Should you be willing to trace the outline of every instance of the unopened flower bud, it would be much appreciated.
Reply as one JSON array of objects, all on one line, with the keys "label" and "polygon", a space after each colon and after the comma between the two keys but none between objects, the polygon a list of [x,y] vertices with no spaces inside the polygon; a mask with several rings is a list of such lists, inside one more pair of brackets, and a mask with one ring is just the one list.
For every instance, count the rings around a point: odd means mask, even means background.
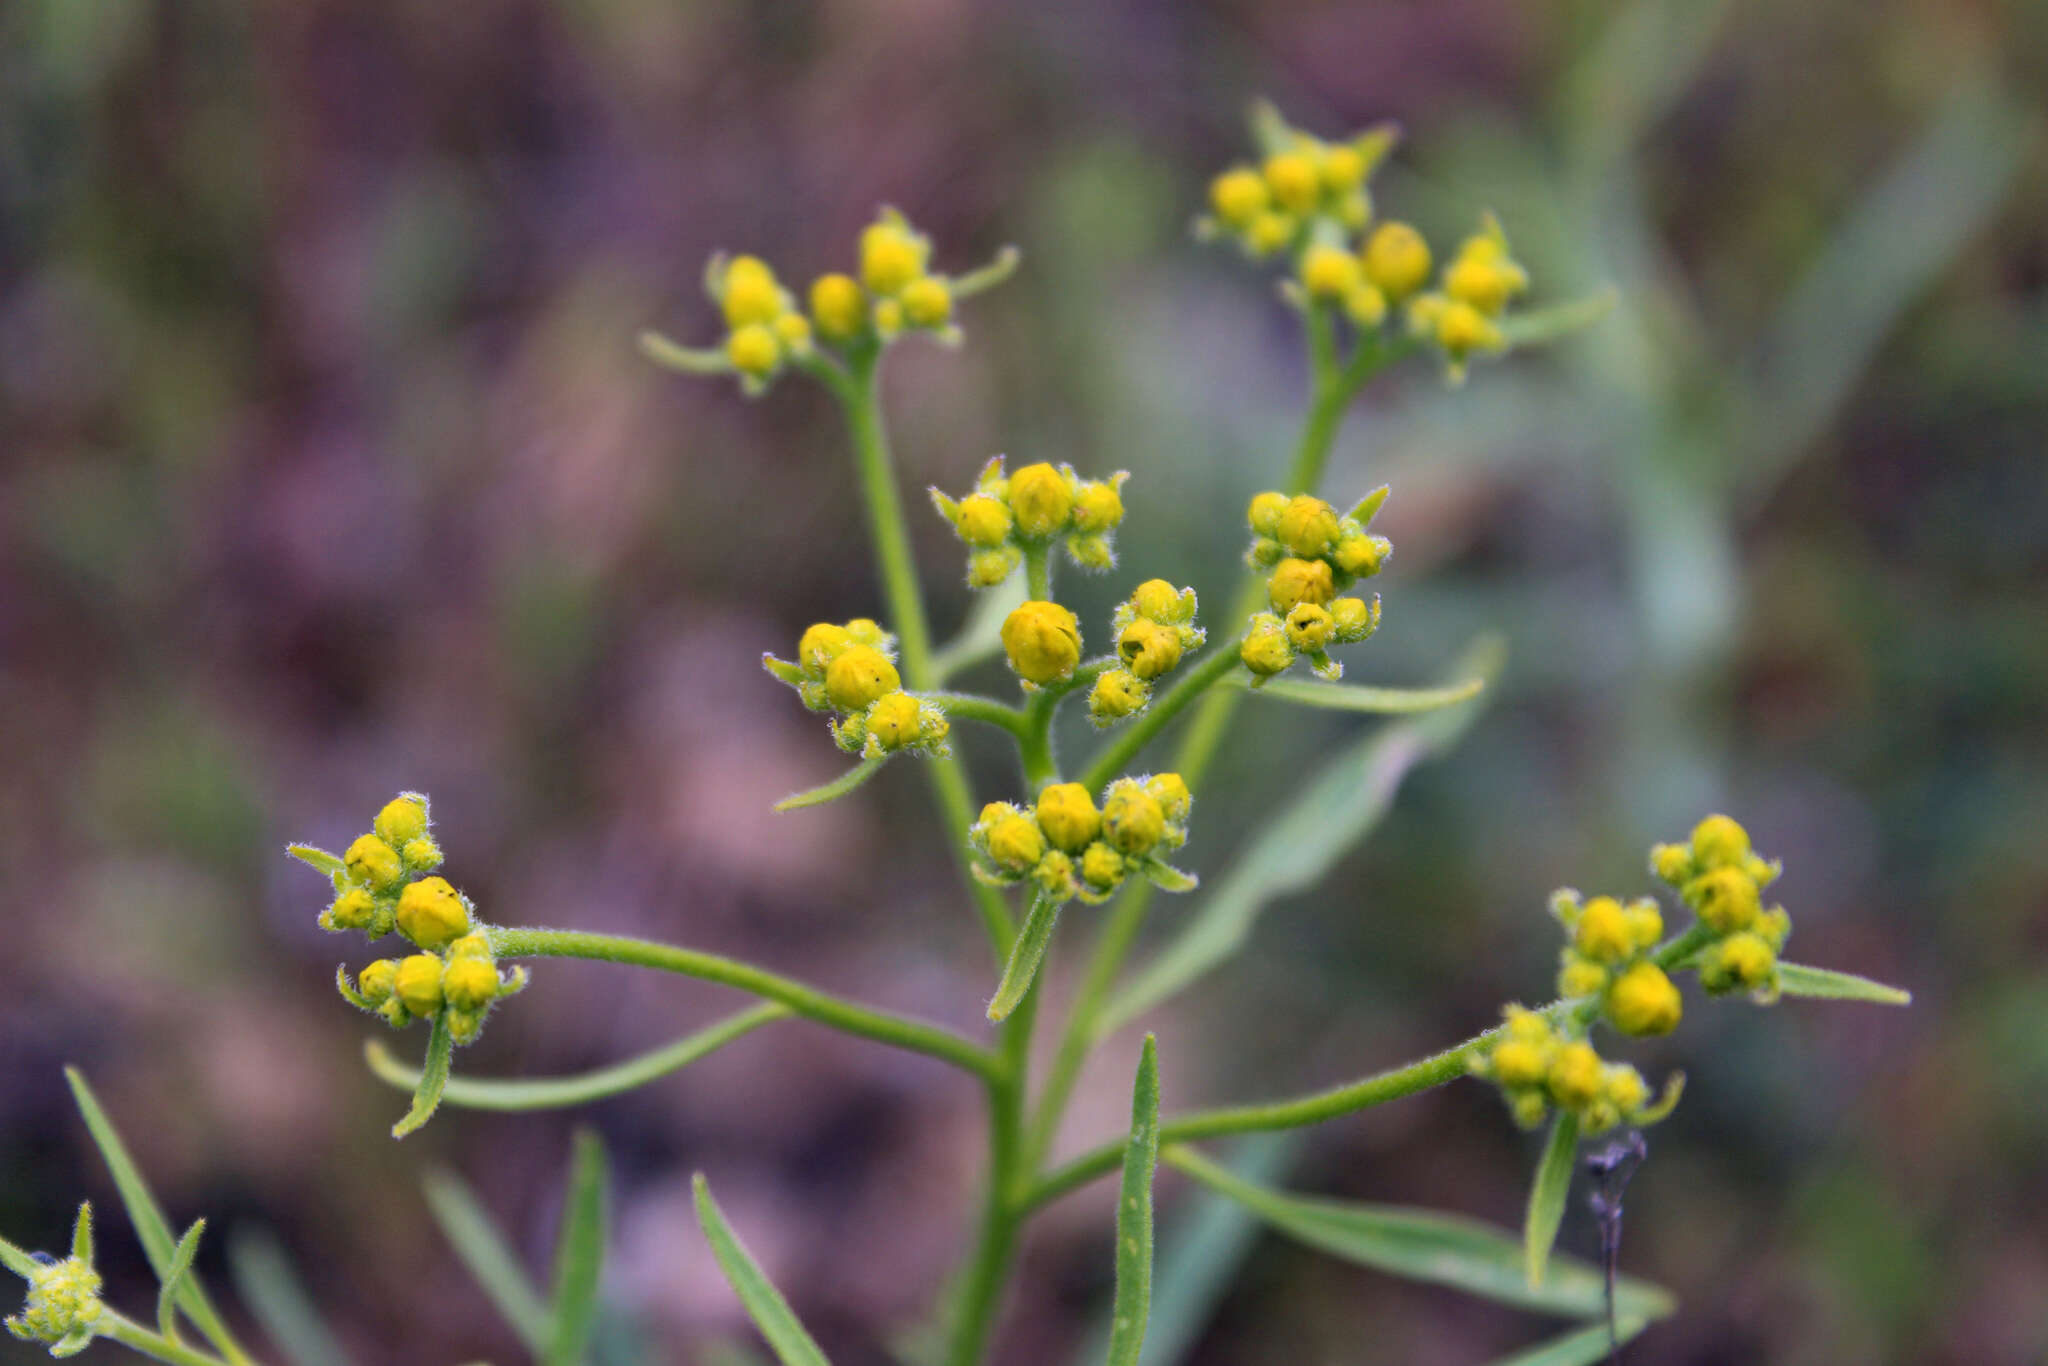
[{"label": "unopened flower bud", "polygon": [[1268,206],[1270,196],[1266,184],[1258,173],[1248,168],[1238,167],[1225,172],[1212,182],[1210,196],[1212,208],[1218,220],[1231,228],[1243,230]]},{"label": "unopened flower bud", "polygon": [[999,818],[988,827],[985,838],[990,858],[1000,867],[1009,872],[1020,874],[1029,870],[1038,863],[1045,853],[1045,839],[1037,820],[1012,808],[1007,808],[1009,813]]},{"label": "unopened flower bud", "polygon": [[1702,870],[1741,866],[1751,854],[1751,842],[1748,833],[1739,823],[1724,815],[1715,814],[1703,819],[1694,829],[1691,839],[1691,852],[1694,860]]},{"label": "unopened flower bud", "polygon": [[1379,617],[1377,596],[1370,605],[1357,597],[1335,598],[1329,605],[1333,626],[1334,638],[1340,643],[1352,643],[1369,637],[1377,628]]},{"label": "unopened flower bud", "polygon": [[1066,478],[1049,463],[1040,462],[1020,469],[1009,479],[1009,502],[1019,532],[1027,538],[1042,539],[1053,535],[1065,528],[1073,508],[1073,493]]},{"label": "unopened flower bud", "polygon": [[812,349],[812,329],[809,321],[803,314],[789,310],[777,316],[770,325],[782,350],[787,354],[799,357],[808,355]]},{"label": "unopened flower bud", "polygon": [[1091,689],[1089,700],[1090,717],[1099,725],[1106,725],[1134,714],[1146,705],[1150,697],[1150,686],[1128,669],[1107,669],[1098,675]]},{"label": "unopened flower bud", "polygon": [[1663,969],[1647,961],[1638,963],[1621,974],[1609,990],[1606,1005],[1607,1016],[1622,1033],[1637,1036],[1663,1035],[1671,1032],[1678,1025],[1682,1012],[1682,1002],[1679,992]]},{"label": "unopened flower bud", "polygon": [[1090,481],[1081,485],[1074,500],[1072,518],[1076,531],[1089,534],[1100,534],[1116,528],[1125,516],[1119,488],[1121,478],[1103,481]]},{"label": "unopened flower bud", "polygon": [[1241,662],[1255,675],[1270,676],[1283,672],[1293,663],[1294,651],[1288,640],[1285,628],[1279,618],[1265,613],[1254,618],[1240,649]]},{"label": "unopened flower bud", "polygon": [[397,965],[394,983],[395,998],[413,1015],[429,1018],[440,1009],[442,1002],[442,976],[444,966],[441,959],[428,952],[407,957]]},{"label": "unopened flower bud", "polygon": [[495,965],[487,959],[475,957],[452,958],[445,966],[440,985],[443,996],[449,1006],[460,1011],[476,1011],[489,1004],[498,994],[500,979]]},{"label": "unopened flower bud", "polygon": [[1408,223],[1389,221],[1380,225],[1369,238],[1363,253],[1364,274],[1389,300],[1398,301],[1410,295],[1427,281],[1432,264],[1430,249],[1420,233]]},{"label": "unopened flower bud", "polygon": [[437,949],[470,931],[468,911],[456,889],[442,877],[430,876],[408,884],[399,896],[396,923],[401,933],[424,949]]},{"label": "unopened flower bud", "polygon": [[1547,1089],[1557,1104],[1566,1109],[1579,1110],[1592,1103],[1600,1093],[1602,1082],[1602,1066],[1595,1049],[1583,1042],[1572,1042],[1560,1046],[1552,1058],[1546,1078]]},{"label": "unopened flower bud", "polygon": [[866,299],[858,283],[845,274],[834,273],[821,276],[811,284],[809,299],[811,312],[819,334],[832,341],[845,341],[857,335],[866,324]]},{"label": "unopened flower bud", "polygon": [[1142,617],[1133,621],[1118,635],[1117,654],[1132,674],[1143,680],[1155,679],[1175,668],[1181,657],[1180,634],[1172,628]]},{"label": "unopened flower bud", "polygon": [[1335,595],[1334,576],[1329,563],[1319,559],[1286,558],[1280,561],[1268,581],[1269,601],[1274,612],[1284,613],[1303,602],[1327,604]]},{"label": "unopened flower bud", "polygon": [[1291,609],[1284,620],[1289,643],[1296,651],[1313,652],[1322,650],[1330,643],[1334,630],[1334,620],[1327,608],[1304,601]]},{"label": "unopened flower bud", "polygon": [[1298,226],[1298,221],[1286,213],[1268,210],[1255,217],[1246,232],[1245,243],[1256,256],[1266,257],[1282,250],[1293,240]]},{"label": "unopened flower bud", "polygon": [[1386,537],[1361,531],[1345,533],[1339,540],[1333,553],[1338,569],[1355,577],[1371,577],[1379,572],[1391,550],[1391,543]]},{"label": "unopened flower bud", "polygon": [[1141,856],[1152,851],[1164,836],[1166,821],[1162,804],[1134,781],[1124,780],[1114,785],[1104,802],[1101,814],[1103,835],[1114,848],[1126,855]]},{"label": "unopened flower bud", "polygon": [[1738,868],[1724,866],[1713,870],[1687,884],[1682,894],[1703,922],[1717,933],[1727,934],[1748,929],[1755,923],[1760,910],[1759,894],[1754,880]]},{"label": "unopened flower bud", "polygon": [[1190,790],[1184,778],[1178,773],[1169,772],[1154,775],[1145,781],[1145,789],[1159,802],[1167,820],[1174,823],[1184,822],[1190,813],[1192,801]]},{"label": "unopened flower bud", "polygon": [[1387,296],[1379,286],[1366,282],[1355,285],[1344,297],[1344,308],[1347,317],[1359,328],[1369,330],[1378,328],[1384,321],[1389,310]]},{"label": "unopened flower bud", "polygon": [[1299,273],[1302,288],[1312,300],[1332,302],[1344,299],[1360,282],[1360,269],[1358,261],[1351,253],[1336,246],[1317,244],[1309,247],[1302,257]]},{"label": "unopened flower bud", "polygon": [[1008,536],[1012,525],[1011,512],[999,499],[983,494],[973,494],[961,500],[957,506],[955,525],[963,541],[972,546],[987,548],[1002,545]]},{"label": "unopened flower bud", "polygon": [[399,964],[394,959],[380,959],[370,963],[361,970],[357,978],[357,992],[373,1005],[380,1005],[393,996]]},{"label": "unopened flower bud", "polygon": [[1263,167],[1265,181],[1273,200],[1283,208],[1297,214],[1305,214],[1315,207],[1322,191],[1316,162],[1303,153],[1287,152],[1267,157]]},{"label": "unopened flower bud", "polygon": [[879,698],[900,689],[901,681],[897,669],[886,656],[872,646],[854,645],[842,651],[827,666],[825,682],[827,694],[834,707],[845,712],[862,711]]},{"label": "unopened flower bud", "polygon": [[906,321],[912,326],[924,328],[936,328],[944,326],[952,317],[953,301],[950,289],[943,281],[927,276],[912,281],[904,287],[900,296]]},{"label": "unopened flower bud", "polygon": [[765,323],[750,323],[734,330],[727,339],[726,352],[731,365],[743,375],[758,379],[771,374],[780,362],[781,349],[774,333]]},{"label": "unopened flower bud", "polygon": [[443,852],[433,839],[423,836],[406,842],[400,850],[403,861],[408,869],[415,871],[430,871],[443,863]]},{"label": "unopened flower bud", "polygon": [[323,919],[323,927],[335,930],[354,930],[370,928],[376,917],[376,903],[370,893],[361,887],[350,887],[339,894],[329,907]]},{"label": "unopened flower bud", "polygon": [[1249,504],[1248,519],[1251,528],[1255,534],[1266,537],[1276,537],[1281,519],[1288,507],[1289,500],[1284,494],[1268,491],[1255,495]]},{"label": "unopened flower bud", "polygon": [[400,848],[408,842],[425,835],[428,827],[428,812],[425,800],[416,794],[407,793],[393,799],[380,810],[373,823],[373,832],[393,849]]},{"label": "unopened flower bud", "polygon": [[1339,518],[1335,508],[1325,500],[1309,495],[1298,495],[1290,500],[1278,520],[1274,535],[1295,557],[1312,558],[1326,554],[1339,535]]},{"label": "unopened flower bud", "polygon": [[1608,972],[1604,967],[1583,957],[1571,956],[1563,964],[1558,977],[1559,995],[1570,998],[1594,995],[1605,990],[1608,983]]},{"label": "unopened flower bud", "polygon": [[1158,623],[1172,625],[1183,624],[1193,619],[1197,606],[1192,590],[1184,592],[1165,580],[1155,578],[1139,584],[1129,599],[1137,615]]},{"label": "unopened flower bud", "polygon": [[1014,571],[1023,557],[1014,546],[977,552],[969,557],[968,581],[971,586],[979,588],[993,587],[1005,581]]},{"label": "unopened flower bud", "polygon": [[397,853],[387,842],[371,834],[358,837],[344,853],[344,863],[352,881],[377,890],[387,889],[395,885],[403,875],[402,861]]},{"label": "unopened flower bud", "polygon": [[1588,901],[1580,913],[1573,935],[1575,949],[1589,959],[1601,963],[1617,963],[1630,956],[1635,941],[1621,903],[1613,897],[1599,896]]},{"label": "unopened flower bud", "polygon": [[1099,840],[1086,847],[1080,862],[1080,876],[1084,882],[1099,890],[1113,889],[1121,882],[1125,872],[1125,861],[1114,849]]},{"label": "unopened flower bud", "polygon": [[766,323],[777,315],[782,309],[781,291],[771,269],[759,258],[743,255],[729,262],[724,273],[722,306],[727,325],[736,330],[751,324]]},{"label": "unopened flower bud", "polygon": [[1049,841],[1058,849],[1070,853],[1079,852],[1097,837],[1101,829],[1101,816],[1087,790],[1078,783],[1060,783],[1047,786],[1040,794],[1035,809],[1038,824]]},{"label": "unopened flower bud", "polygon": [[921,708],[917,699],[909,694],[899,691],[885,695],[873,703],[867,714],[868,735],[874,739],[885,752],[895,751],[921,738]]},{"label": "unopened flower bud", "polygon": [[1047,684],[1069,677],[1080,660],[1081,648],[1078,620],[1070,609],[1053,602],[1029,601],[1016,608],[1006,619],[1000,634],[1010,665],[1020,677],[1034,684]]},{"label": "unopened flower bud", "polygon": [[895,295],[924,274],[926,253],[924,245],[901,219],[888,217],[869,226],[862,231],[859,247],[862,281],[869,290],[879,295]]},{"label": "unopened flower bud", "polygon": [[822,675],[832,660],[854,643],[845,627],[829,623],[817,623],[806,629],[800,639],[797,652],[799,663],[810,673]]}]

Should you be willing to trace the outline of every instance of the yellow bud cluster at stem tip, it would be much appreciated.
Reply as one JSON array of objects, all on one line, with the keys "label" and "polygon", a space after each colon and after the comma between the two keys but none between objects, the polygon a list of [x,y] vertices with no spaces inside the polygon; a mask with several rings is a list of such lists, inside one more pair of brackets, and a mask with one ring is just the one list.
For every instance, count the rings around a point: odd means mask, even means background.
[{"label": "yellow bud cluster at stem tip", "polygon": [[812,283],[809,294],[810,311],[819,335],[836,342],[843,342],[860,334],[867,322],[867,301],[859,284],[850,275],[831,273],[819,277]]},{"label": "yellow bud cluster at stem tip", "polygon": [[1029,811],[1003,801],[987,804],[969,831],[970,843],[981,858],[971,867],[979,880],[1001,886],[1029,881],[1042,894],[1059,901],[1076,897],[1096,905],[1115,893],[1130,875],[1143,875],[1168,891],[1188,891],[1196,879],[1163,863],[1162,857],[1185,844],[1192,801],[1186,784],[1177,773],[1115,779],[1105,790],[1100,808],[1085,788],[1075,783],[1049,784]]},{"label": "yellow bud cluster at stem tip", "polygon": [[886,217],[863,230],[859,245],[861,282],[873,293],[884,296],[896,295],[924,274],[927,251],[925,243],[898,218]]},{"label": "yellow bud cluster at stem tip", "polygon": [[1082,648],[1078,620],[1070,609],[1053,602],[1029,601],[1010,612],[1001,629],[1001,639],[1012,670],[1029,683],[1044,685],[1070,677],[1079,661]]},{"label": "yellow bud cluster at stem tip", "polygon": [[28,1289],[23,1311],[4,1320],[9,1333],[19,1340],[40,1342],[51,1347],[53,1356],[69,1356],[84,1346],[105,1312],[101,1299],[102,1278],[85,1259],[76,1255],[33,1265],[27,1273]]},{"label": "yellow bud cluster at stem tip", "polygon": [[933,504],[974,552],[969,559],[969,586],[980,588],[999,584],[1024,561],[1026,552],[1037,555],[1055,538],[1063,537],[1068,558],[1082,569],[1100,571],[1114,566],[1113,535],[1125,515],[1120,489],[1128,474],[1120,471],[1103,480],[1082,480],[1070,466],[1038,462],[1006,475],[1001,455],[986,465],[973,492],[957,501],[935,488],[930,491]]},{"label": "yellow bud cluster at stem tip", "polygon": [[[1554,1107],[1577,1117],[1583,1134],[1597,1134],[1622,1123],[1649,1124],[1661,1119],[1677,1101],[1677,1087],[1673,1085],[1662,1100],[1652,1104],[1647,1086],[1633,1066],[1604,1062],[1588,1041],[1572,1037],[1543,1015],[1512,1004],[1504,1010],[1505,1022],[1496,1043],[1469,1061],[1469,1070],[1498,1084],[1517,1123],[1530,1128],[1542,1123]],[[1676,1005],[1671,1004],[1671,1024],[1676,1022]],[[1660,1029],[1643,1029],[1641,1033],[1664,1032]]]}]

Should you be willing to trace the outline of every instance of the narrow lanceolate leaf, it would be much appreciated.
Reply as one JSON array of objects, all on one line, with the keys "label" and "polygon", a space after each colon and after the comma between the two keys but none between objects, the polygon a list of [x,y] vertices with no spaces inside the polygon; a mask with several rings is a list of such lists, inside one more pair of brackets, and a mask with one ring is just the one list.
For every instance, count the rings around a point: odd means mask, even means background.
[{"label": "narrow lanceolate leaf", "polygon": [[[178,1247],[168,1223],[138,1167],[83,1076],[76,1068],[68,1067],[64,1071],[81,1114],[115,1182],[131,1224],[158,1279],[167,1277]],[[247,1362],[247,1354],[229,1332],[198,1277],[189,1274],[183,1277],[177,1295],[178,1305],[194,1325],[230,1362]]]},{"label": "narrow lanceolate leaf", "polygon": [[175,1342],[179,1337],[176,1322],[178,1293],[190,1272],[205,1225],[203,1218],[193,1224],[175,1247],[170,1267],[161,1282],[157,1313],[160,1334]]},{"label": "narrow lanceolate leaf", "polygon": [[1569,1112],[1559,1112],[1553,1121],[1532,1182],[1525,1224],[1526,1280],[1530,1287],[1542,1286],[1562,1217],[1573,1173],[1579,1130],[1577,1116]]},{"label": "narrow lanceolate leaf", "polygon": [[345,864],[341,858],[329,852],[314,846],[296,843],[287,845],[286,851],[288,855],[305,863],[332,879],[343,880],[346,876]]},{"label": "narrow lanceolate leaf", "polygon": [[31,1254],[3,1238],[0,1238],[0,1265],[25,1280],[29,1279],[38,1266]]},{"label": "narrow lanceolate leaf", "polygon": [[413,1103],[408,1112],[391,1130],[393,1138],[401,1139],[423,1127],[438,1107],[450,1074],[452,1062],[453,1038],[444,1014],[437,1014],[432,1023],[425,1057],[414,1093]]},{"label": "narrow lanceolate leaf", "polygon": [[1328,709],[1375,714],[1410,714],[1436,710],[1467,700],[1484,689],[1484,679],[1474,678],[1451,686],[1427,688],[1404,688],[1324,683],[1282,677],[1269,679],[1254,689],[1252,675],[1241,673],[1229,676],[1230,682],[1257,697]]},{"label": "narrow lanceolate leaf", "polygon": [[682,373],[697,375],[714,375],[731,373],[733,366],[723,349],[702,349],[685,347],[662,335],[651,331],[643,331],[637,340],[642,353],[657,364]]},{"label": "narrow lanceolate leaf", "polygon": [[1855,1001],[1898,1006],[1911,1005],[1911,992],[1847,973],[1786,962],[1778,964],[1782,994],[1786,996]]},{"label": "narrow lanceolate leaf", "polygon": [[290,1366],[351,1366],[351,1360],[320,1313],[275,1237],[267,1232],[237,1229],[228,1243],[228,1263],[240,1298]]},{"label": "narrow lanceolate leaf", "polygon": [[[1254,836],[1184,926],[1106,1009],[1101,1029],[1106,1033],[1170,997],[1230,958],[1244,944],[1264,907],[1284,896],[1310,888],[1383,818],[1402,782],[1415,766],[1450,749],[1480,711],[1475,701],[1392,725],[1340,753]],[[1499,670],[1503,652],[1498,641],[1488,639],[1469,648],[1451,676],[1457,679],[1491,679]]]},{"label": "narrow lanceolate leaf", "polygon": [[471,1275],[506,1322],[535,1356],[546,1350],[551,1328],[550,1312],[541,1294],[519,1265],[515,1255],[468,1185],[451,1171],[431,1170],[423,1180],[424,1193],[433,1217]]},{"label": "narrow lanceolate leaf", "polygon": [[90,1266],[95,1262],[95,1253],[92,1208],[88,1201],[80,1205],[75,1221],[72,1242],[72,1257]]},{"label": "narrow lanceolate leaf", "polygon": [[[1255,1185],[1177,1144],[1164,1150],[1162,1159],[1213,1189],[1240,1202],[1278,1232],[1350,1262],[1409,1279],[1448,1286],[1493,1301],[1563,1317],[1594,1318],[1605,1314],[1605,1279],[1600,1269],[1572,1258],[1556,1258],[1542,1286],[1531,1286],[1526,1275],[1524,1247],[1511,1232],[1468,1218],[1423,1209],[1298,1196]],[[1617,1304],[1625,1314],[1650,1319],[1670,1312],[1674,1302],[1661,1288],[1630,1278],[1617,1280]]]},{"label": "narrow lanceolate leaf", "polygon": [[1611,312],[1619,299],[1619,292],[1610,286],[1578,299],[1503,317],[1500,321],[1501,331],[1509,348],[1518,348],[1555,341],[1594,324]]},{"label": "narrow lanceolate leaf", "polygon": [[865,783],[888,761],[889,755],[879,755],[864,760],[835,779],[812,789],[794,794],[775,802],[773,810],[782,812],[824,804],[850,793]]},{"label": "narrow lanceolate leaf", "polygon": [[1116,1274],[1112,1328],[1106,1359],[1108,1366],[1137,1366],[1148,1325],[1151,1299],[1154,1236],[1153,1187],[1158,1155],[1159,1123],[1159,1086],[1155,1037],[1146,1035],[1134,1084],[1131,1127],[1125,1149],[1116,1231]]},{"label": "narrow lanceolate leaf", "polygon": [[557,1242],[551,1329],[548,1348],[543,1359],[546,1366],[583,1366],[597,1310],[598,1291],[607,1235],[607,1160],[602,1143],[593,1132],[580,1129],[575,1136],[564,1215]]},{"label": "narrow lanceolate leaf", "polygon": [[1570,1332],[1512,1356],[1498,1359],[1491,1366],[1591,1366],[1608,1358],[1616,1345],[1625,1344],[1639,1334],[1647,1324],[1642,1318],[1625,1318],[1617,1321],[1612,1337],[1604,1323]]},{"label": "narrow lanceolate leaf", "polygon": [[[455,1107],[500,1111],[527,1111],[570,1107],[621,1094],[683,1068],[765,1024],[791,1016],[790,1008],[777,1003],[765,1003],[734,1015],[707,1028],[623,1062],[581,1074],[553,1078],[503,1079],[451,1077],[443,1088],[442,1103]],[[365,1059],[375,1076],[402,1090],[411,1090],[420,1082],[420,1070],[396,1059],[380,1040],[365,1043]]]},{"label": "narrow lanceolate leaf", "polygon": [[1032,906],[1014,944],[999,985],[987,1011],[987,1018],[993,1022],[1000,1022],[1008,1017],[1029,992],[1049,944],[1060,908],[1060,901],[1042,894],[1035,894]]},{"label": "narrow lanceolate leaf", "polygon": [[697,1173],[692,1181],[698,1220],[719,1264],[755,1324],[783,1366],[828,1366],[827,1359],[795,1316],[781,1293],[774,1287],[733,1232],[713,1198],[703,1173]]}]

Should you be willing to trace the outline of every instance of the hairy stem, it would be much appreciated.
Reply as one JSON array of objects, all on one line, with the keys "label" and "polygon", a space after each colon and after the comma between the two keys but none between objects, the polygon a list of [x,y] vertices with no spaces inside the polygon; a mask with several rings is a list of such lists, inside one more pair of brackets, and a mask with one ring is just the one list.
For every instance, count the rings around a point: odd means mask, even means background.
[{"label": "hairy stem", "polygon": [[989,1163],[974,1254],[964,1273],[952,1311],[946,1358],[947,1366],[976,1366],[983,1356],[1001,1306],[1024,1217],[1020,1196],[1036,1173],[1024,1164],[1023,1124],[1030,1042],[1039,992],[1028,993],[1002,1027],[1002,1074],[988,1081],[989,1131]]},{"label": "hairy stem", "polygon": [[486,931],[494,953],[501,957],[558,957],[590,959],[657,969],[725,985],[786,1005],[795,1014],[839,1030],[937,1058],[993,1082],[1005,1075],[1008,1064],[996,1053],[944,1028],[900,1015],[867,1007],[740,961],[652,941],[589,932],[520,927],[491,927]]},{"label": "hairy stem", "polygon": [[1051,567],[1050,544],[1035,542],[1025,545],[1023,552],[1028,597],[1035,601],[1053,601]]},{"label": "hairy stem", "polygon": [[1094,792],[1122,773],[1146,745],[1184,710],[1240,664],[1239,653],[1234,637],[1212,650],[1182,676],[1170,690],[1156,700],[1135,721],[1121,730],[1115,739],[1098,753],[1081,782]]},{"label": "hairy stem", "polygon": [[936,705],[950,717],[980,722],[1004,729],[1021,738],[1026,731],[1028,720],[1026,712],[1019,708],[977,695],[942,691],[923,693],[925,698]]},{"label": "hairy stem", "polygon": [[110,1309],[103,1309],[94,1329],[95,1335],[115,1341],[137,1353],[176,1366],[224,1366],[221,1359],[150,1330],[138,1323]]}]

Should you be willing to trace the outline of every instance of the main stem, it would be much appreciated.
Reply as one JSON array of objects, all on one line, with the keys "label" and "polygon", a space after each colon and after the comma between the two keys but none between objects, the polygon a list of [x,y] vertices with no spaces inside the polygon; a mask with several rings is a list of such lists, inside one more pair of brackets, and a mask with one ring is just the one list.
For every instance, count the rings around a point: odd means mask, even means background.
[{"label": "main stem", "polygon": [[137,1353],[176,1366],[223,1366],[222,1359],[198,1350],[153,1331],[110,1309],[103,1309],[94,1330],[95,1335],[117,1342]]}]

